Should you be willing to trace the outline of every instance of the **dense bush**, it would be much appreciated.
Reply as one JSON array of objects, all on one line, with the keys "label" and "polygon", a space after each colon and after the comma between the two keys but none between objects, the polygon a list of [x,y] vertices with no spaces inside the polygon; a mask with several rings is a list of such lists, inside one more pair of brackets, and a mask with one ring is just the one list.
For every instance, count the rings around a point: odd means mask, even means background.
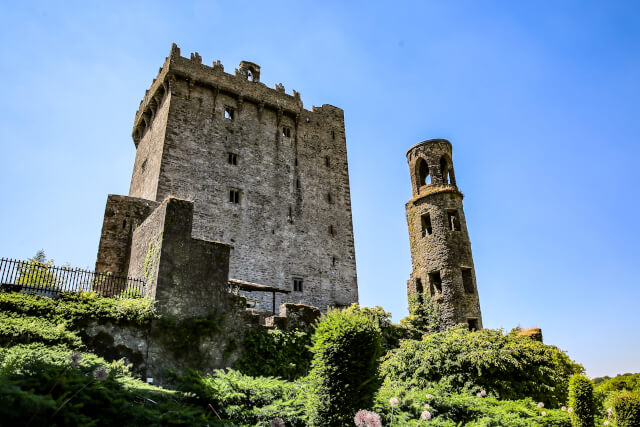
[{"label": "dense bush", "polygon": [[413,337],[410,331],[401,326],[391,322],[391,313],[385,312],[383,308],[378,306],[373,308],[360,306],[355,303],[344,310],[349,313],[355,313],[364,315],[373,319],[378,325],[381,332],[383,353],[398,347],[400,340]]},{"label": "dense bush", "polygon": [[270,421],[277,417],[282,418],[287,426],[306,426],[305,405],[306,385],[302,381],[290,382],[270,377],[252,377],[233,370],[226,371],[218,370],[211,375],[203,376],[193,371],[187,375],[175,377],[176,386],[181,390],[195,396],[192,402],[202,407],[207,407],[211,405],[220,416],[233,421],[233,425],[239,426],[262,425],[268,425]]},{"label": "dense bush", "polygon": [[468,393],[453,393],[447,390],[445,386],[437,385],[424,389],[408,387],[404,384],[385,382],[376,396],[374,410],[382,416],[383,425],[389,425],[391,420],[391,411],[390,398],[396,398],[399,402],[394,408],[394,425],[405,426],[417,426],[422,412],[428,411],[432,417],[431,421],[426,425],[443,426],[508,426],[513,427],[537,425],[541,424],[545,426],[570,427],[570,420],[568,414],[560,410],[539,408],[537,403],[531,399],[526,399],[514,401],[504,400],[499,400],[492,396],[485,396]]},{"label": "dense bush", "polygon": [[74,292],[62,293],[56,298],[41,297],[24,293],[12,292],[0,292],[0,311],[17,313],[23,315],[42,317],[56,323],[67,322],[74,325],[93,319],[97,319],[119,323],[141,324],[153,318],[155,314],[152,301],[144,298],[111,298],[101,297],[94,293],[78,293]]},{"label": "dense bush", "polygon": [[428,292],[426,291],[420,294],[414,294],[409,296],[409,315],[401,320],[400,324],[412,338],[419,339],[422,334],[442,331],[441,319],[439,307],[433,300]]},{"label": "dense bush", "polygon": [[64,344],[74,348],[79,348],[82,344],[80,337],[72,332],[67,330],[65,322],[58,323],[54,323],[42,318],[30,316],[19,315],[15,313],[6,313],[0,312],[0,345],[4,345],[25,344],[33,342],[40,342],[48,344]]},{"label": "dense bush", "polygon": [[596,385],[597,390],[605,393],[619,391],[640,391],[640,374],[622,374],[624,375],[619,375],[613,378],[603,377],[605,378],[597,378],[593,380]]},{"label": "dense bush", "polygon": [[311,363],[312,354],[309,348],[311,343],[311,334],[297,330],[288,332],[277,330],[267,330],[261,329],[247,329],[243,343],[244,351],[242,358],[235,363],[234,368],[245,374],[255,376],[274,376],[289,380],[293,380],[307,374]]},{"label": "dense bush", "polygon": [[543,401],[554,408],[566,401],[568,380],[571,375],[583,371],[581,366],[571,361],[566,353],[554,347],[526,338],[518,338],[513,334],[504,335],[502,331],[486,329],[475,332],[470,332],[464,328],[449,328],[447,331],[425,335],[421,341],[402,341],[399,349],[388,352],[382,365],[382,372],[385,378],[391,381],[406,382],[407,387],[425,388],[435,383],[444,383],[454,392],[465,391],[476,392],[483,389],[501,399],[521,399],[529,397],[537,401]]},{"label": "dense bush", "polygon": [[309,379],[311,387],[311,394],[308,400],[309,420],[311,425],[349,425],[353,423],[354,414],[360,409],[369,408],[373,401],[373,397],[379,386],[378,375],[379,358],[381,350],[381,333],[376,321],[359,313],[333,310],[321,318],[314,331],[312,351],[314,355]]},{"label": "dense bush", "polygon": [[595,414],[594,393],[594,387],[592,382],[585,376],[576,374],[571,377],[569,383],[569,407],[574,410],[571,417],[573,426],[578,427],[593,427]]},{"label": "dense bush", "polygon": [[70,364],[70,352],[61,346],[49,347],[42,344],[33,344],[1,349],[0,354],[0,401],[0,419],[3,425],[30,425],[34,426],[57,425],[84,425],[101,426],[124,425],[165,425],[170,424],[215,425],[215,418],[212,412],[189,404],[182,395],[151,386],[131,377],[127,366],[121,362],[108,363],[96,356],[84,353],[77,364]]},{"label": "dense bush", "polygon": [[637,392],[636,394],[625,392],[617,395],[613,400],[613,410],[616,422],[618,427],[635,427],[640,426],[640,397]]}]

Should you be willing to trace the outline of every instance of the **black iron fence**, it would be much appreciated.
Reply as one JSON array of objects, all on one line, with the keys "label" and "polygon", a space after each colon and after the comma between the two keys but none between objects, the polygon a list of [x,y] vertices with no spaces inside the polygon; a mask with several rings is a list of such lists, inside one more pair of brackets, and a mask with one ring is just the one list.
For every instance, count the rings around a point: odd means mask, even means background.
[{"label": "black iron fence", "polygon": [[45,296],[54,296],[62,292],[95,292],[103,296],[116,297],[146,297],[146,288],[144,280],[113,275],[109,273],[101,273],[64,266],[55,266],[48,262],[39,262],[32,260],[26,261],[0,258],[0,289],[5,290],[20,291]]}]

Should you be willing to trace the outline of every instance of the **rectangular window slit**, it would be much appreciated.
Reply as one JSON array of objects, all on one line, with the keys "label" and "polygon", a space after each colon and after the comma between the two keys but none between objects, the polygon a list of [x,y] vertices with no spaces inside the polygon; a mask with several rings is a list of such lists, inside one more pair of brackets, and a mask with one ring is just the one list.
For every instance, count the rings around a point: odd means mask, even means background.
[{"label": "rectangular window slit", "polygon": [[299,278],[294,278],[293,281],[294,291],[298,292],[302,292],[303,288],[303,279]]},{"label": "rectangular window slit", "polygon": [[428,274],[429,281],[431,293],[432,295],[434,292],[434,288],[439,293],[443,292],[442,291],[442,282],[440,274],[440,272],[433,272]]},{"label": "rectangular window slit", "polygon": [[282,130],[282,137],[290,138],[291,134],[291,129],[288,127],[283,127]]},{"label": "rectangular window slit", "polygon": [[431,214],[427,213],[421,216],[422,236],[424,237],[432,234],[432,227],[431,222],[430,215]]},{"label": "rectangular window slit", "polygon": [[465,293],[474,293],[475,291],[473,281],[472,272],[470,268],[461,268],[462,277],[464,290],[465,290]]},{"label": "rectangular window slit", "polygon": [[228,153],[228,163],[232,165],[237,165],[237,154],[233,153]]},{"label": "rectangular window slit", "polygon": [[460,225],[457,210],[447,210],[448,224],[450,230],[453,231],[460,231]]},{"label": "rectangular window slit", "polygon": [[238,204],[240,201],[240,192],[239,190],[231,189],[229,192],[229,201],[232,203]]},{"label": "rectangular window slit", "polygon": [[224,111],[224,118],[226,119],[233,120],[234,118],[234,114],[235,112],[233,108],[228,106],[225,106]]}]

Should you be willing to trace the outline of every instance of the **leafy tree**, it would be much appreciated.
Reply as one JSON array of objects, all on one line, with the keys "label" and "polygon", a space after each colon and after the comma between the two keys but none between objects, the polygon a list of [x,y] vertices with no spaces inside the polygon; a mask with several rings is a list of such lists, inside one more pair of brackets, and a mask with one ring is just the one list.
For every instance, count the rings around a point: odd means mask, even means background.
[{"label": "leafy tree", "polygon": [[406,328],[410,334],[415,338],[419,338],[423,334],[428,333],[439,332],[442,330],[440,312],[438,305],[431,297],[429,293],[426,291],[420,294],[414,294],[409,297],[409,315],[400,321],[402,327]]},{"label": "leafy tree", "polygon": [[640,397],[637,393],[635,394],[625,392],[616,396],[613,400],[613,409],[618,427],[632,427],[640,425]]},{"label": "leafy tree", "polygon": [[52,270],[54,263],[53,259],[47,261],[46,256],[43,250],[39,250],[33,258],[29,259],[26,263],[19,266],[16,284],[27,287],[51,288],[55,289],[59,288],[57,279],[55,274]]},{"label": "leafy tree", "polygon": [[569,405],[573,412],[571,417],[573,427],[593,427],[595,414],[594,391],[593,383],[589,379],[583,375],[574,374],[569,381]]}]

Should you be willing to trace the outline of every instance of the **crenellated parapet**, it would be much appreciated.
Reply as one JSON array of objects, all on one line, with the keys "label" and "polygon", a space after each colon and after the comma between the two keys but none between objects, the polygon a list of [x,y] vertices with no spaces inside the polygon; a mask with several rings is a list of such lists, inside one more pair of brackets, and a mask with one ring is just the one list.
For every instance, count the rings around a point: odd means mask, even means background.
[{"label": "crenellated parapet", "polygon": [[[140,140],[151,125],[157,110],[167,95],[176,93],[177,81],[186,81],[188,89],[187,97],[195,86],[208,89],[216,96],[221,93],[237,98],[240,104],[247,103],[253,103],[259,106],[261,110],[268,109],[278,112],[279,116],[288,116],[297,121],[302,115],[316,113],[316,106],[310,111],[304,109],[302,100],[299,92],[293,90],[291,94],[287,94],[282,83],[276,84],[274,88],[270,88],[260,81],[260,65],[243,60],[233,74],[226,73],[222,64],[219,60],[215,61],[209,66],[202,63],[202,57],[196,52],[191,54],[189,58],[182,57],[178,46],[174,43],[169,54],[149,89],[145,93],[135,117],[132,136],[137,147]],[[317,112],[324,113],[324,109]],[[320,109],[332,106],[324,106]]]}]

